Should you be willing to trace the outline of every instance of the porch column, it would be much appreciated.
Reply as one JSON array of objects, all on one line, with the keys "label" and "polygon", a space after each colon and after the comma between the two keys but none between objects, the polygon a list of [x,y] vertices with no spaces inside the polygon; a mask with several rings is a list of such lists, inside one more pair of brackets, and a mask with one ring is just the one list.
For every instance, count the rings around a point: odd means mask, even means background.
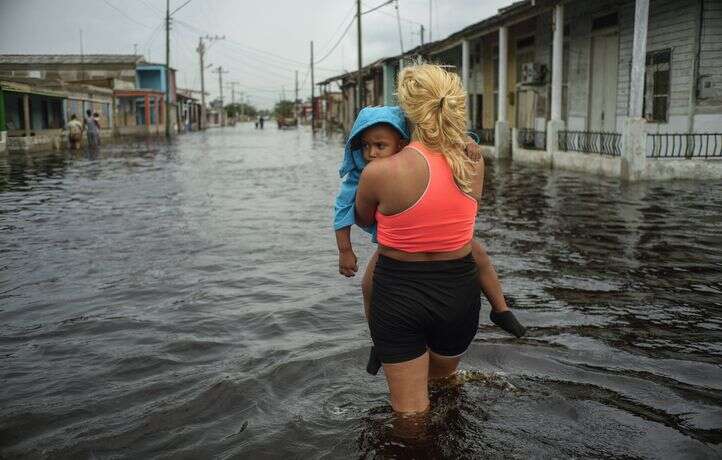
[{"label": "porch column", "polygon": [[159,99],[158,97],[154,97],[154,108],[155,124],[156,126],[160,126],[160,122],[159,115],[160,117],[159,108]]},{"label": "porch column", "polygon": [[145,126],[149,128],[151,126],[150,111],[150,99],[149,95],[145,95],[144,98],[144,110]]},{"label": "porch column", "polygon": [[632,63],[630,87],[629,110],[629,117],[634,118],[642,118],[642,109],[643,105],[646,56],[647,28],[648,22],[649,0],[636,0],[635,7],[635,15],[632,58]]},{"label": "porch column", "polygon": [[551,104],[551,118],[547,125],[547,136],[546,143],[547,151],[553,155],[558,149],[558,135],[559,131],[564,129],[564,123],[562,120],[562,94],[563,72],[563,46],[564,24],[564,7],[561,3],[555,6],[553,14],[553,38],[552,61]]},{"label": "porch column", "polygon": [[495,127],[495,148],[497,158],[509,158],[511,155],[511,143],[509,125],[507,121],[507,81],[508,51],[508,29],[505,25],[499,28],[499,60],[498,104],[498,118]]},{"label": "porch column", "polygon": [[561,121],[562,103],[563,58],[563,41],[564,19],[564,8],[563,4],[557,4],[554,9],[553,38],[552,75],[551,100],[551,119],[555,121]]},{"label": "porch column", "polygon": [[499,57],[498,62],[499,66],[498,99],[498,121],[507,122],[507,82],[508,78],[507,74],[508,60],[508,29],[505,25],[499,28]]},{"label": "porch column", "polygon": [[646,126],[646,121],[643,117],[644,82],[645,78],[647,32],[649,5],[649,0],[635,0],[635,15],[630,88],[629,109],[628,116],[625,122],[623,137],[623,148],[621,162],[621,176],[624,181],[637,181],[643,178],[646,165],[646,143],[647,139]]},{"label": "porch column", "polygon": [[5,113],[4,94],[1,86],[0,88],[0,152],[3,152],[6,148],[6,128]]},{"label": "porch column", "polygon": [[23,96],[23,106],[24,128],[24,135],[28,138],[31,134],[31,124],[30,126],[31,121],[30,110],[29,96],[26,92]]},{"label": "porch column", "polygon": [[384,62],[382,67],[383,71],[383,102],[385,106],[392,105],[394,88],[394,80],[392,74],[393,72],[391,67],[388,62]]},{"label": "porch column", "polygon": [[466,111],[467,127],[470,126],[470,109],[469,84],[470,67],[469,45],[469,41],[465,39],[461,41],[462,49],[462,59],[461,78],[463,87],[466,92],[466,103],[465,101]]}]

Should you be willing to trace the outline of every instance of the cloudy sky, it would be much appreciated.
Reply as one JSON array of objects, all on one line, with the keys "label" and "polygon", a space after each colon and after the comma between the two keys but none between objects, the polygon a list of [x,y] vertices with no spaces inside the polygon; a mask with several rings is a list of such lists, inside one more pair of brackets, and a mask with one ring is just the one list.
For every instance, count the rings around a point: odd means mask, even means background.
[{"label": "cloudy sky", "polygon": [[[171,32],[171,66],[178,68],[178,87],[200,89],[199,61],[196,49],[200,35],[225,35],[225,39],[211,44],[205,63],[223,67],[228,73],[223,75],[224,83],[235,81],[238,94],[243,91],[251,103],[259,107],[271,107],[284,93],[289,100],[293,98],[295,70],[299,72],[302,98],[310,95],[309,56],[310,40],[314,41],[316,61],[328,55],[323,61],[317,64],[316,81],[356,68],[356,25],[346,28],[353,20],[356,0],[192,0],[175,14]],[[163,29],[166,0],[0,0],[0,53],[79,53],[81,28],[84,53],[133,53],[135,49],[149,61],[164,62],[165,40]],[[432,0],[432,38],[436,40],[496,13],[498,8],[510,4],[513,0]],[[365,64],[381,57],[398,54],[401,46],[395,8],[393,3],[363,16],[363,59]],[[405,50],[420,44],[420,24],[424,24],[428,41],[430,0],[398,0],[403,45]],[[218,93],[218,76],[211,67],[205,74],[206,88],[214,98]],[[365,0],[362,7],[365,11],[381,4],[386,0]],[[184,4],[187,0],[170,0],[172,10]],[[230,101],[230,88],[225,88],[224,97]]]}]

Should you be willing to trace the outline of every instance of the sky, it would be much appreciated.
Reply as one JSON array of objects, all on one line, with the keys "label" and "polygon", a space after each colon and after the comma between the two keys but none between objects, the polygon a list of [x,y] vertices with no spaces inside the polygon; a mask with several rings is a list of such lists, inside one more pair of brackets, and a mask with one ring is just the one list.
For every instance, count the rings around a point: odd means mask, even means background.
[{"label": "sky", "polygon": [[[299,74],[299,96],[305,98],[310,95],[310,41],[314,40],[315,82],[357,68],[356,0],[189,0],[170,0],[170,11],[182,6],[173,16],[170,36],[171,66],[177,69],[177,83],[180,88],[200,89],[199,55],[196,51],[200,35],[217,35],[226,37],[209,43],[205,61],[210,67],[205,72],[206,91],[215,99],[219,92],[217,66],[223,66],[224,100],[231,101],[231,82],[236,82],[236,102],[242,98],[259,108],[270,108],[281,98],[294,99],[295,71]],[[82,40],[84,54],[104,53],[141,54],[150,62],[165,62],[165,0],[0,0],[0,54],[79,54]],[[431,27],[433,40],[441,39],[465,27],[495,14],[499,8],[511,4],[511,0],[398,0],[401,34],[400,40],[396,9],[392,3],[362,16],[362,45],[364,65],[379,58],[400,54],[402,42],[405,51],[420,44],[420,24],[426,28],[425,39],[429,39],[429,7],[431,3]],[[361,8],[365,11],[382,4],[386,0],[363,0]]]}]

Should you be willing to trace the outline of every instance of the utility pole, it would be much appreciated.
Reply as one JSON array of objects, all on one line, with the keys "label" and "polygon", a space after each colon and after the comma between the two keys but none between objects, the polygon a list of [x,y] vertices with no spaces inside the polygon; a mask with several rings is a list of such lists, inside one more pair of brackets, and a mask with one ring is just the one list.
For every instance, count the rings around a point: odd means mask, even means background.
[{"label": "utility pole", "polygon": [[225,39],[225,36],[217,36],[219,35],[211,36],[207,35],[204,37],[199,37],[199,44],[196,50],[199,54],[200,62],[201,97],[201,120],[199,125],[201,130],[206,128],[206,107],[205,94],[206,96],[204,81],[204,75],[206,67],[204,61],[204,57],[207,50],[204,40],[205,39],[212,43],[212,42]]},{"label": "utility pole", "polygon": [[228,73],[228,71],[223,71],[222,66],[219,66],[215,72],[218,73],[219,81],[220,102],[221,110],[221,126],[226,126],[226,120],[224,104],[223,95],[223,89],[222,76],[224,73]]},{"label": "utility pole", "polygon": [[315,132],[315,108],[314,101],[315,93],[314,70],[314,65],[313,40],[310,43],[310,63],[311,69],[310,67],[311,75],[311,117],[312,133]]},{"label": "utility pole", "polygon": [[432,36],[432,0],[429,0],[429,43],[431,43],[433,41]]},{"label": "utility pole", "polygon": [[[83,38],[83,33],[82,29],[79,29],[80,43],[80,53],[81,69],[84,67],[84,59]],[[84,79],[84,70],[81,70],[80,81]]]},{"label": "utility pole", "polygon": [[425,29],[423,24],[420,24],[420,35],[421,45],[425,44],[424,43],[424,35]]},{"label": "utility pole", "polygon": [[298,119],[298,90],[299,92],[298,83],[298,70],[296,70],[295,73],[295,87],[294,108],[294,118]]},{"label": "utility pole", "polygon": [[231,100],[231,104],[235,107],[233,107],[234,113],[234,119],[236,116],[237,111],[236,113],[235,100],[236,102],[235,93],[235,87],[240,83],[236,81],[233,81],[226,84],[230,85],[232,98]]},{"label": "utility pole", "polygon": [[166,95],[165,116],[165,134],[167,138],[171,136],[170,129],[170,69],[169,65],[170,53],[170,33],[169,35],[170,27],[170,0],[166,0],[166,19],[165,23],[166,29],[166,47],[165,82]]},{"label": "utility pole", "polygon": [[134,46],[134,50],[133,54],[136,55],[137,55],[138,51],[138,44],[136,43],[132,46]]},{"label": "utility pole", "polygon": [[356,95],[356,106],[355,115],[357,115],[361,108],[361,104],[362,76],[362,33],[361,18],[362,14],[361,9],[361,0],[357,0],[357,28],[358,62],[357,82]]},{"label": "utility pole", "polygon": [[197,50],[199,54],[200,62],[200,69],[201,91],[201,112],[199,124],[199,129],[201,130],[205,129],[206,121],[206,109],[205,96],[204,73],[205,68],[204,64],[204,60],[205,46],[203,41],[203,37],[199,37],[199,44]]},{"label": "utility pole", "polygon": [[245,96],[244,92],[240,92],[241,103],[240,107],[241,111],[241,121],[243,121],[245,116]]},{"label": "utility pole", "polygon": [[395,0],[395,5],[397,20],[399,36],[400,44],[400,51],[402,55],[404,53],[404,51],[401,26],[400,14],[399,9],[398,0]]}]

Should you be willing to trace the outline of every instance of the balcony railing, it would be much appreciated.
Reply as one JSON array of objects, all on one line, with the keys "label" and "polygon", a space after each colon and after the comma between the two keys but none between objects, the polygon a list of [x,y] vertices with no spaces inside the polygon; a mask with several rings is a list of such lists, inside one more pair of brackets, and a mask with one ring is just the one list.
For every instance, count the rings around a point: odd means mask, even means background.
[{"label": "balcony railing", "polygon": [[495,145],[495,129],[478,129],[473,131],[478,138],[478,143],[482,145],[487,145],[491,146]]},{"label": "balcony railing", "polygon": [[688,134],[683,133],[679,134],[648,134],[647,153],[648,158],[690,159],[695,158],[722,158],[722,133],[692,133]]},{"label": "balcony railing", "polygon": [[559,150],[564,151],[573,151],[587,153],[595,153],[603,155],[616,156],[620,156],[622,148],[622,135],[617,133],[605,132],[577,131],[558,131]]},{"label": "balcony railing", "polygon": [[525,128],[521,128],[517,130],[517,142],[519,147],[527,149],[540,150],[546,150],[546,132]]}]

